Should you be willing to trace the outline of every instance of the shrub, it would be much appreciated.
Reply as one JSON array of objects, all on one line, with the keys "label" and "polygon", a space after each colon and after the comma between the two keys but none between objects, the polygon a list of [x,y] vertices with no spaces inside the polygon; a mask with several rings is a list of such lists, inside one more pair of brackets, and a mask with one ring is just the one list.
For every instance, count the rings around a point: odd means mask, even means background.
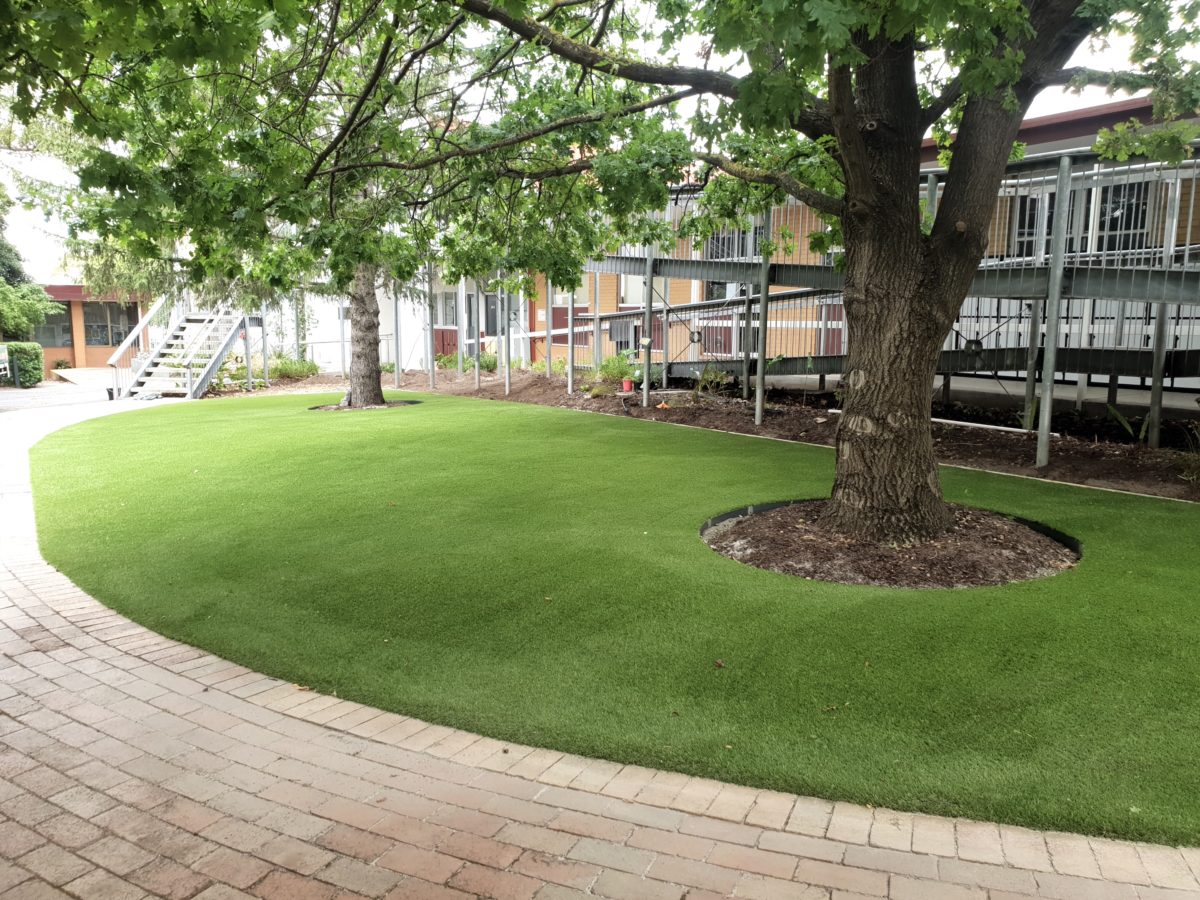
[{"label": "shrub", "polygon": [[599,367],[598,381],[609,383],[619,383],[625,379],[632,379],[634,375],[634,369],[626,355],[623,354],[606,358]]},{"label": "shrub", "polygon": [[396,368],[395,363],[387,362],[389,363],[382,363],[380,367],[381,372],[391,374],[395,373]]},{"label": "shrub", "polygon": [[72,362],[64,358],[58,358],[53,364],[53,369],[60,370],[72,368]]},{"label": "shrub", "polygon": [[314,361],[285,356],[278,356],[270,359],[269,370],[271,377],[283,379],[299,379],[316,375],[319,371],[319,366]]},{"label": "shrub", "polygon": [[440,369],[452,369],[457,367],[457,354],[449,353],[451,354],[435,354],[436,367]]},{"label": "shrub", "polygon": [[[554,360],[551,367],[551,373],[556,376],[565,376],[567,368],[567,360],[564,358]],[[546,362],[543,360],[533,363],[530,368],[533,373],[545,373],[546,369]]]},{"label": "shrub", "polygon": [[496,354],[484,351],[480,353],[480,370],[488,372],[495,372],[498,367],[498,359]]},{"label": "shrub", "polygon": [[19,387],[28,388],[35,386],[43,380],[44,370],[44,357],[41,345],[33,342],[7,342],[10,375],[6,383],[13,384],[13,372],[19,373]]}]

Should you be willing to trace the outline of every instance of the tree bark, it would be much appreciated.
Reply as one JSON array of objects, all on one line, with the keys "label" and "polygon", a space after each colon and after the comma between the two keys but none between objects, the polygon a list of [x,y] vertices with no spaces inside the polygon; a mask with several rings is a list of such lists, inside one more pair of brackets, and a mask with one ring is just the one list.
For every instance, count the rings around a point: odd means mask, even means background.
[{"label": "tree bark", "polygon": [[351,357],[349,379],[348,405],[353,407],[384,405],[379,355],[379,308],[376,291],[377,266],[367,263],[358,263],[350,289]]},{"label": "tree bark", "polygon": [[840,388],[843,413],[837,427],[835,483],[823,519],[828,528],[870,540],[909,543],[932,538],[950,528],[953,516],[943,500],[932,441],[930,414],[930,390],[940,349],[950,323],[942,311],[948,304],[941,287],[929,276],[927,252],[897,246],[905,241],[859,240],[852,251],[848,241],[849,264],[844,301],[848,357]]}]

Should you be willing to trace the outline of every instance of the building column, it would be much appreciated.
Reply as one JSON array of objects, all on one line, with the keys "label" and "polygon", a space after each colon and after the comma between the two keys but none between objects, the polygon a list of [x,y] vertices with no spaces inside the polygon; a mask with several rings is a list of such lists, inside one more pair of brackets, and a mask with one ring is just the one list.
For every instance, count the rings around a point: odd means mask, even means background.
[{"label": "building column", "polygon": [[73,367],[82,368],[86,367],[86,334],[85,336],[83,301],[73,300],[68,302],[72,343]]}]

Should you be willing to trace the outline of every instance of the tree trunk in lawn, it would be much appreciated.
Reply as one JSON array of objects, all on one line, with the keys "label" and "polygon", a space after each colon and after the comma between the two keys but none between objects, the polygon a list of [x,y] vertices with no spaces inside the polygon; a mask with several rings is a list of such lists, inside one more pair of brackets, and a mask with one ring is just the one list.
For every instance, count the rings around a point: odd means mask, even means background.
[{"label": "tree trunk in lawn", "polygon": [[385,401],[383,396],[379,355],[379,308],[376,292],[377,266],[367,263],[358,263],[350,289],[351,356],[349,378],[349,406],[356,407],[383,405]]},{"label": "tree trunk in lawn", "polygon": [[912,64],[913,40],[892,44],[880,38],[866,41],[869,61],[854,70],[830,70],[830,107],[839,142],[846,189],[842,222],[846,270],[844,293],[847,358],[841,385],[843,413],[837,427],[835,483],[822,520],[832,530],[870,540],[909,544],[934,537],[951,527],[953,516],[943,499],[932,443],[930,397],[939,351],[959,310],[985,248],[987,230],[1008,152],[1022,114],[995,102],[967,108],[946,187],[931,234],[924,231],[919,200],[920,149],[923,132]]}]

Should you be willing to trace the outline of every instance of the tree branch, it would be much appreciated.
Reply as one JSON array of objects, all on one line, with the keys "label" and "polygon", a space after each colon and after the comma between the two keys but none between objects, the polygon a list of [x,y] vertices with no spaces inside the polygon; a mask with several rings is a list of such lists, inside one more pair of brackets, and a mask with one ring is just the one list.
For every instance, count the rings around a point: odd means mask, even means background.
[{"label": "tree branch", "polygon": [[736,162],[718,154],[704,153],[696,155],[698,159],[720,169],[730,175],[746,182],[775,186],[779,188],[816,211],[840,217],[844,211],[844,204],[842,200],[807,186],[789,174],[756,169]]},{"label": "tree branch", "polygon": [[606,119],[623,117],[670,104],[699,93],[699,89],[690,88],[685,90],[647,100],[616,110],[604,110],[567,117],[510,137],[474,147],[463,147],[419,160],[409,161],[379,160],[332,166],[317,173],[321,177],[357,169],[384,168],[402,171],[417,171],[437,166],[455,159],[476,157],[521,144],[565,128],[602,121]]},{"label": "tree branch", "polygon": [[350,132],[363,108],[378,86],[386,69],[394,38],[395,31],[399,24],[399,14],[394,14],[391,21],[391,28],[384,40],[373,71],[366,85],[359,95],[349,115],[338,132],[331,141],[318,155],[304,176],[304,183],[308,184],[313,180],[323,163],[340,145]]},{"label": "tree branch", "polygon": [[1082,67],[1071,67],[1043,74],[1036,81],[1042,87],[1058,85],[1076,87],[1081,87],[1089,85],[1105,87],[1111,91],[1118,90],[1134,91],[1154,87],[1154,81],[1148,74],[1124,71],[1108,71]]},{"label": "tree branch", "polygon": [[739,95],[740,79],[727,73],[692,67],[658,65],[639,60],[617,57],[587,43],[572,40],[534,19],[513,16],[488,0],[457,0],[458,6],[468,12],[497,23],[513,33],[544,46],[556,56],[583,67],[641,83],[669,86],[686,86],[733,99]]}]

